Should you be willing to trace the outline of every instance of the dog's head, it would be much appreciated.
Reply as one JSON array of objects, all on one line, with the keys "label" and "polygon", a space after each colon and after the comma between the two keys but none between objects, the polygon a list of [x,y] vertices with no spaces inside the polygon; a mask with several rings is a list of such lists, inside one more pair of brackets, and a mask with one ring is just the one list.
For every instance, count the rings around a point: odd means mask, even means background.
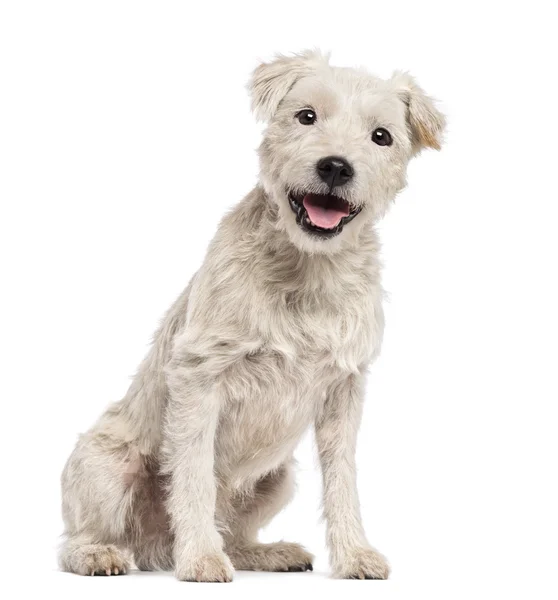
[{"label": "dog's head", "polygon": [[390,80],[382,80],[361,70],[331,67],[326,57],[316,52],[307,52],[293,57],[278,57],[274,62],[261,64],[254,72],[250,85],[254,113],[268,125],[260,149],[261,177],[265,190],[278,207],[280,225],[299,248],[313,252],[332,252],[357,241],[361,230],[384,214],[390,202],[405,185],[406,166],[409,160],[424,147],[439,148],[445,122],[443,116],[409,75],[397,72]]}]

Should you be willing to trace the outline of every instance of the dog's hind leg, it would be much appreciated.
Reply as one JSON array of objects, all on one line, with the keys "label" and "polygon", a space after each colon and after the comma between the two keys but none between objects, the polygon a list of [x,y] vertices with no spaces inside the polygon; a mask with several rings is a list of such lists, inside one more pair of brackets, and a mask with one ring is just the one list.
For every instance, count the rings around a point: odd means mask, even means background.
[{"label": "dog's hind leg", "polygon": [[63,515],[66,539],[60,550],[59,559],[60,566],[63,570],[83,575],[124,573],[130,568],[126,550],[138,533],[134,524],[134,514],[135,500],[147,479],[143,461],[131,443],[97,430],[82,436],[67,463],[62,476]]},{"label": "dog's hind leg", "polygon": [[294,491],[293,469],[291,463],[285,463],[278,469],[261,478],[256,484],[252,493],[238,497],[233,502],[233,513],[229,521],[229,532],[225,536],[225,549],[235,568],[239,570],[272,571],[303,571],[312,570],[313,556],[297,543],[280,542],[267,544],[258,542],[258,531],[270,522],[274,516],[282,510],[291,499]]}]

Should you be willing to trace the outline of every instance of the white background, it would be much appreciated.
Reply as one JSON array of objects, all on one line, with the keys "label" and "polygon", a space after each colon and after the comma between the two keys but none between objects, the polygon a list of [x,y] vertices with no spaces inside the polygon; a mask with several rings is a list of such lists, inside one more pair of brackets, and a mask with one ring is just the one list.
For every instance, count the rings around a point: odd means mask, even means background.
[{"label": "white background", "polygon": [[[2,538],[3,587],[15,587],[9,598],[41,593],[60,597],[233,597],[327,595],[382,598],[556,598],[558,561],[557,426],[557,317],[558,199],[556,189],[558,119],[555,57],[558,53],[550,2],[313,1],[232,2],[4,1],[0,6],[0,162],[1,350]],[[426,152],[410,165],[409,186],[381,225],[387,321],[384,352],[372,370],[358,450],[359,482],[364,520],[371,542],[389,557],[393,572],[388,582],[341,582],[329,579],[319,511],[320,482],[309,436],[296,453],[300,462],[297,498],[264,533],[263,539],[300,541],[317,555],[314,574],[239,574],[230,586],[181,584],[170,574],[137,573],[121,578],[81,578],[56,571],[56,546],[61,532],[59,475],[79,433],[87,429],[108,403],[122,396],[160,317],[199,266],[222,213],[245,195],[256,182],[259,128],[252,119],[244,84],[260,59],[315,46],[331,52],[334,65],[363,65],[385,78],[396,68],[410,70],[428,92],[439,98],[450,122],[443,152]]]}]

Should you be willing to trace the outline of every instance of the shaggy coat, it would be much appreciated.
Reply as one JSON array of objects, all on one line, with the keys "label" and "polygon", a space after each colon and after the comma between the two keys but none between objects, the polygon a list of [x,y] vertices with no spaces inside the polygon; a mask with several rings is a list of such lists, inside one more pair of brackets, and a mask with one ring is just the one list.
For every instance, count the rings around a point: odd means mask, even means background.
[{"label": "shaggy coat", "polygon": [[[124,398],[108,408],[91,430],[81,436],[61,476],[66,539],[59,554],[62,569],[81,574],[125,574],[131,555],[140,569],[174,569],[178,579],[192,581],[231,581],[234,570],[311,570],[312,556],[296,543],[261,544],[257,533],[290,500],[293,490],[293,452],[307,428],[314,426],[323,476],[323,504],[333,574],[343,578],[387,578],[389,569],[385,558],[368,544],[361,523],[354,456],[363,398],[365,372],[380,349],[383,329],[382,294],[378,257],[379,247],[374,225],[404,185],[407,162],[424,146],[439,147],[445,120],[408,74],[396,74],[386,82],[359,70],[330,67],[325,56],[311,52],[280,58],[256,68],[250,87],[255,113],[268,124],[260,150],[261,182],[223,219],[202,266],[163,319],[152,346]],[[348,214],[337,232],[308,230],[311,208],[305,213],[311,195],[333,195]],[[344,185],[326,184],[315,170],[320,159],[335,156],[350,164],[351,180]]]}]

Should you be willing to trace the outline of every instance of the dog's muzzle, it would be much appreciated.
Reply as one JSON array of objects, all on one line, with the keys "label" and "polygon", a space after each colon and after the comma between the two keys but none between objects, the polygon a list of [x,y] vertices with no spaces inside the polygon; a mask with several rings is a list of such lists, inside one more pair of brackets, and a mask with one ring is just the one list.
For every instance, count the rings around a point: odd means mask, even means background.
[{"label": "dog's muzzle", "polygon": [[296,215],[296,222],[301,228],[317,237],[324,238],[334,237],[342,231],[343,227],[359,214],[361,207],[355,207],[344,199],[334,194],[317,194],[313,193],[297,194],[290,192],[288,196],[291,209]]}]

